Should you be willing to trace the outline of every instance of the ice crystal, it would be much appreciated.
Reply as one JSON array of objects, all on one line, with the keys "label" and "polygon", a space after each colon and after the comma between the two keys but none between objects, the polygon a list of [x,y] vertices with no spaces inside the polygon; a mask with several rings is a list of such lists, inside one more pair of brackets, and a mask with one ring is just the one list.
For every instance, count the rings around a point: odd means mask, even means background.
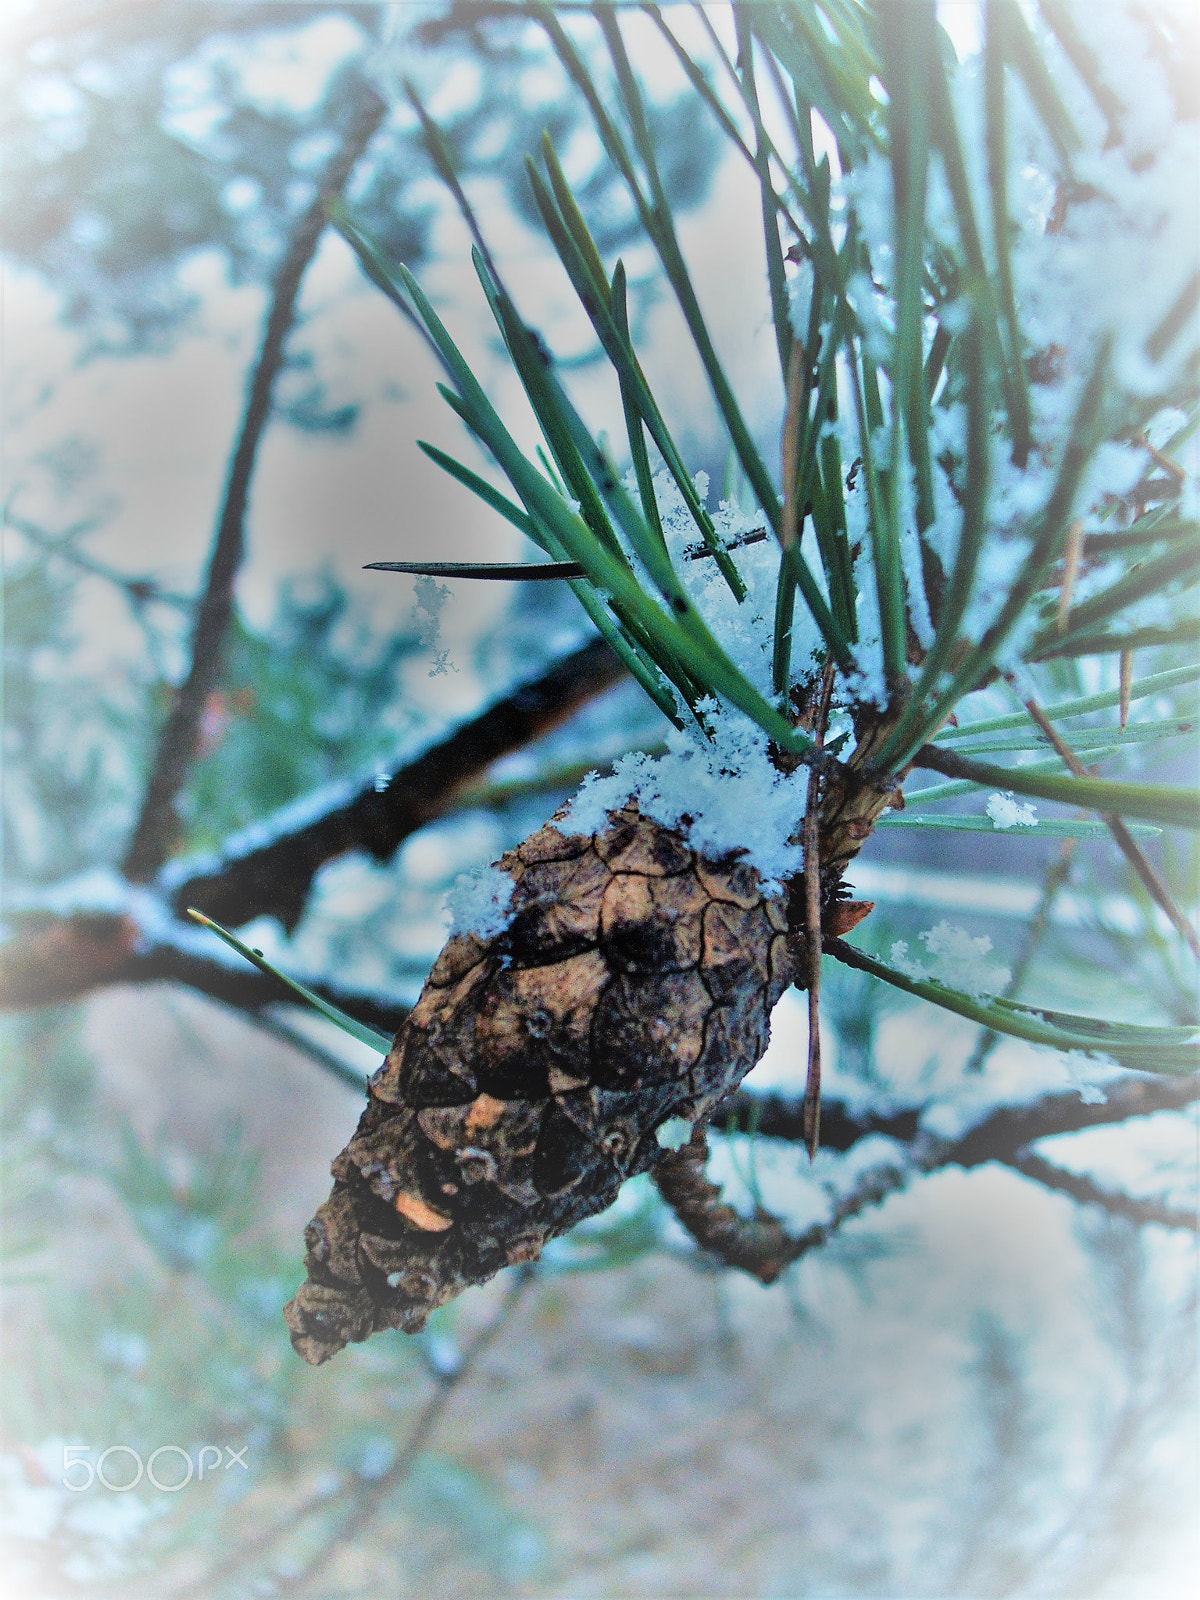
[{"label": "ice crystal", "polygon": [[933,928],[919,934],[929,959],[928,965],[908,955],[908,942],[901,940],[892,943],[890,954],[891,964],[906,976],[918,981],[932,981],[964,993],[977,1000],[990,1000],[1007,985],[1011,978],[1010,969],[987,960],[992,950],[992,941],[987,935],[975,937],[943,920]]},{"label": "ice crystal", "polygon": [[492,865],[473,869],[458,876],[446,894],[446,907],[451,915],[451,934],[474,934],[482,939],[492,938],[508,926],[510,905],[514,885],[511,876]]},{"label": "ice crystal", "polygon": [[1015,798],[1012,791],[1001,793],[995,793],[989,799],[986,806],[986,813],[997,830],[1004,830],[1017,826],[1037,826],[1038,821],[1033,804],[1018,802]]}]

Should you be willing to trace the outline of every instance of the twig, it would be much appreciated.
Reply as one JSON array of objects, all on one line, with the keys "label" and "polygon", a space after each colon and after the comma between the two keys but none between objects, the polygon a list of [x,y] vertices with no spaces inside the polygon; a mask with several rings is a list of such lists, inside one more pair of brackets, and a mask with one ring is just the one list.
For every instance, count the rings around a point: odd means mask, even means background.
[{"label": "twig", "polygon": [[1077,1092],[1069,1091],[1046,1096],[1025,1105],[996,1107],[956,1140],[933,1143],[923,1163],[926,1170],[952,1164],[968,1169],[994,1161],[1009,1162],[1021,1149],[1041,1139],[1117,1123],[1167,1110],[1181,1110],[1200,1100],[1200,1076],[1160,1081],[1133,1077],[1107,1087],[1104,1102],[1084,1103]]},{"label": "twig", "polygon": [[[1200,961],[1200,938],[1130,833],[1123,820],[1114,814],[1100,813],[1117,844],[1151,897],[1164,912],[1196,957]],[[1090,776],[1088,770],[1050,722],[1036,701],[1028,698],[1025,702],[1026,710],[1062,760],[1076,777]]]},{"label": "twig", "polygon": [[173,1592],[170,1600],[192,1600],[193,1596],[210,1593],[218,1583],[245,1569],[246,1565],[312,1515],[353,1497],[351,1509],[332,1542],[325,1545],[303,1568],[286,1576],[274,1573],[274,1586],[295,1585],[300,1593],[324,1568],[336,1547],[365,1529],[376,1513],[383,1498],[406,1479],[445,1412],[455,1391],[473,1374],[479,1360],[501,1332],[519,1300],[536,1275],[536,1266],[530,1263],[516,1269],[498,1310],[464,1349],[456,1367],[434,1370],[437,1388],[420,1413],[404,1445],[389,1470],[370,1482],[353,1481],[332,1493],[316,1491],[242,1543],[222,1561]]},{"label": "twig", "polygon": [[185,782],[197,748],[204,706],[219,674],[222,647],[233,608],[234,581],[244,553],[244,524],[250,484],[259,445],[270,414],[274,384],[283,361],[285,342],[292,326],[301,282],[326,226],[326,206],[341,192],[386,113],[386,103],[364,82],[361,87],[359,108],[327,168],[318,193],[297,226],[274,281],[268,315],[228,475],[203,593],[193,622],[189,670],[158,739],[155,758],[140,813],[124,863],[125,875],[137,883],[150,880],[170,853],[175,827],[175,800]]},{"label": "twig", "polygon": [[[21,1011],[56,1005],[117,983],[177,982],[248,1013],[279,1004],[296,1005],[296,997],[282,985],[242,962],[210,958],[187,947],[193,931],[167,922],[151,934],[130,914],[84,912],[66,916],[43,915],[18,921],[18,933],[0,946],[0,1011]],[[308,984],[314,991],[361,1021],[394,1033],[409,1012],[407,1007],[387,995],[372,991],[358,991],[317,979]]]},{"label": "twig", "polygon": [[1106,1189],[1088,1177],[1068,1171],[1027,1150],[1022,1150],[1005,1162],[1026,1177],[1050,1189],[1063,1192],[1081,1204],[1096,1204],[1112,1214],[1124,1217],[1138,1225],[1155,1224],[1170,1228],[1200,1232],[1200,1213],[1170,1207],[1159,1201],[1138,1198],[1121,1192]]},{"label": "twig", "polygon": [[765,1284],[772,1284],[788,1266],[812,1250],[823,1246],[843,1223],[905,1185],[914,1168],[895,1163],[864,1172],[848,1194],[836,1203],[829,1220],[792,1235],[778,1218],[760,1208],[752,1218],[745,1218],[720,1199],[720,1188],[705,1176],[704,1169],[709,1153],[706,1132],[698,1126],[686,1146],[661,1158],[651,1174],[658,1191],[698,1245],[726,1265],[746,1272]]},{"label": "twig", "polygon": [[[1085,1103],[1076,1091],[1058,1092],[1021,1105],[1002,1105],[989,1111],[956,1139],[937,1139],[920,1129],[920,1109],[860,1115],[832,1101],[825,1106],[824,1148],[844,1151],[871,1134],[882,1134],[909,1144],[912,1160],[927,1172],[952,1164],[969,1169],[993,1161],[1011,1162],[1020,1150],[1038,1140],[1171,1110],[1180,1111],[1200,1100],[1200,1077],[1153,1080],[1132,1076],[1107,1087],[1105,1102]],[[800,1096],[758,1095],[743,1088],[718,1107],[711,1126],[719,1130],[731,1123],[737,1130],[756,1130],[760,1136],[803,1143],[803,1100]]]},{"label": "twig", "polygon": [[366,782],[347,799],[345,786],[336,787],[325,810],[308,798],[234,837],[216,857],[173,863],[162,877],[162,887],[177,911],[189,904],[233,928],[258,915],[276,915],[289,931],[299,922],[316,871],[336,856],[362,849],[381,860],[388,858],[411,833],[448,812],[461,793],[500,758],[544,736],[623,676],[625,668],[604,641],[594,640],[556,662],[538,678],[525,683],[407,763],[381,788]]},{"label": "twig", "polygon": [[[1062,842],[1057,856],[1046,873],[1041,897],[1028,927],[1022,948],[1013,965],[1011,976],[1002,993],[1005,998],[1012,998],[1017,994],[1049,926],[1050,914],[1055,900],[1068,880],[1078,840],[1068,839]],[[973,1050],[964,1067],[964,1073],[973,1074],[982,1071],[984,1064],[1001,1037],[993,1028],[983,1028]]]},{"label": "twig", "polygon": [[133,577],[118,570],[74,547],[74,540],[97,525],[90,519],[74,526],[57,536],[49,534],[37,525],[11,513],[5,514],[4,521],[41,550],[66,562],[88,575],[98,577],[120,589],[135,612],[140,612],[145,605],[155,602],[183,610],[191,610],[195,602],[191,597],[162,589],[154,579],[147,577]]},{"label": "twig", "polygon": [[811,1161],[815,1159],[820,1137],[821,1080],[820,995],[822,936],[820,852],[820,796],[821,782],[819,757],[822,750],[833,686],[834,665],[832,658],[825,666],[813,728],[814,750],[818,758],[810,768],[803,831],[803,872],[807,977],[808,1039],[805,1102],[805,1141]]},{"label": "twig", "polygon": [[[758,1093],[743,1088],[736,1091],[717,1108],[709,1126],[716,1132],[742,1132],[794,1142],[804,1142],[803,1099],[774,1092]],[[822,1098],[822,1149],[845,1153],[862,1139],[876,1134],[910,1143],[918,1136],[921,1112],[915,1107],[889,1112],[859,1112],[836,1099]]]}]

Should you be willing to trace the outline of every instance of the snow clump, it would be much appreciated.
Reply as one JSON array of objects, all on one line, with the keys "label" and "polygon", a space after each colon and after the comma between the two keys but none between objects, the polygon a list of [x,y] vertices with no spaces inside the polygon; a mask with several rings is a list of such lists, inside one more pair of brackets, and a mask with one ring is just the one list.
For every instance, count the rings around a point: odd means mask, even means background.
[{"label": "snow clump", "polygon": [[893,942],[890,953],[891,964],[904,975],[917,981],[933,981],[947,988],[957,990],[977,1000],[990,1000],[1011,981],[1011,969],[986,959],[992,951],[992,940],[986,936],[975,937],[943,920],[932,929],[922,932],[919,936],[930,959],[929,966],[909,956],[907,941]]},{"label": "snow clump", "polygon": [[995,793],[989,799],[986,806],[986,814],[991,820],[995,829],[1004,830],[1017,826],[1038,826],[1038,821],[1033,804],[1017,802],[1011,790],[1003,793]]}]

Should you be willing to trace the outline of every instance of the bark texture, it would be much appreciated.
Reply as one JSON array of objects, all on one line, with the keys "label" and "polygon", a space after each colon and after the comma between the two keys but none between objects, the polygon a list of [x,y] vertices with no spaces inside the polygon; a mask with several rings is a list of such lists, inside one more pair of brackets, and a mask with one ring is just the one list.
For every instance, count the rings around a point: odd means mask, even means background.
[{"label": "bark texture", "polygon": [[418,1332],[433,1309],[508,1265],[536,1259],[547,1241],[611,1204],[625,1179],[663,1158],[656,1131],[672,1116],[701,1127],[760,1057],[767,1044],[771,1009],[798,972],[803,941],[789,940],[786,897],[765,895],[757,872],[735,857],[712,861],[692,852],[680,834],[641,816],[631,802],[594,836],[570,836],[548,823],[498,863],[514,880],[510,924],[493,939],[451,937],[368,1092],[368,1103],[353,1139],[333,1163],[334,1189],[306,1230],[308,1279],[285,1311],[295,1350],[313,1365],[384,1327]]}]

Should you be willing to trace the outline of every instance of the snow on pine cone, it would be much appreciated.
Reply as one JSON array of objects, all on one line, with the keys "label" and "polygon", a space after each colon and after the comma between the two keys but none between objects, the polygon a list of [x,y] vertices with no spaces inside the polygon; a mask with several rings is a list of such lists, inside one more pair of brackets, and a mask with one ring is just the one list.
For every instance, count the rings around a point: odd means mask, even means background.
[{"label": "snow on pine cone", "polygon": [[672,1116],[702,1123],[764,1053],[772,1008],[794,975],[783,896],[765,896],[756,870],[735,857],[713,862],[690,849],[680,834],[641,816],[631,801],[595,836],[569,836],[548,823],[498,863],[514,881],[508,926],[493,938],[457,934],[448,941],[383,1065],[370,1082],[368,1104],[353,1138],[332,1164],[335,1187],[306,1230],[308,1280],[285,1310],[295,1349],[312,1365],[381,1328],[418,1332],[433,1309],[508,1265],[534,1260],[549,1240],[612,1204],[624,1179],[649,1169],[663,1153],[655,1133]]}]

